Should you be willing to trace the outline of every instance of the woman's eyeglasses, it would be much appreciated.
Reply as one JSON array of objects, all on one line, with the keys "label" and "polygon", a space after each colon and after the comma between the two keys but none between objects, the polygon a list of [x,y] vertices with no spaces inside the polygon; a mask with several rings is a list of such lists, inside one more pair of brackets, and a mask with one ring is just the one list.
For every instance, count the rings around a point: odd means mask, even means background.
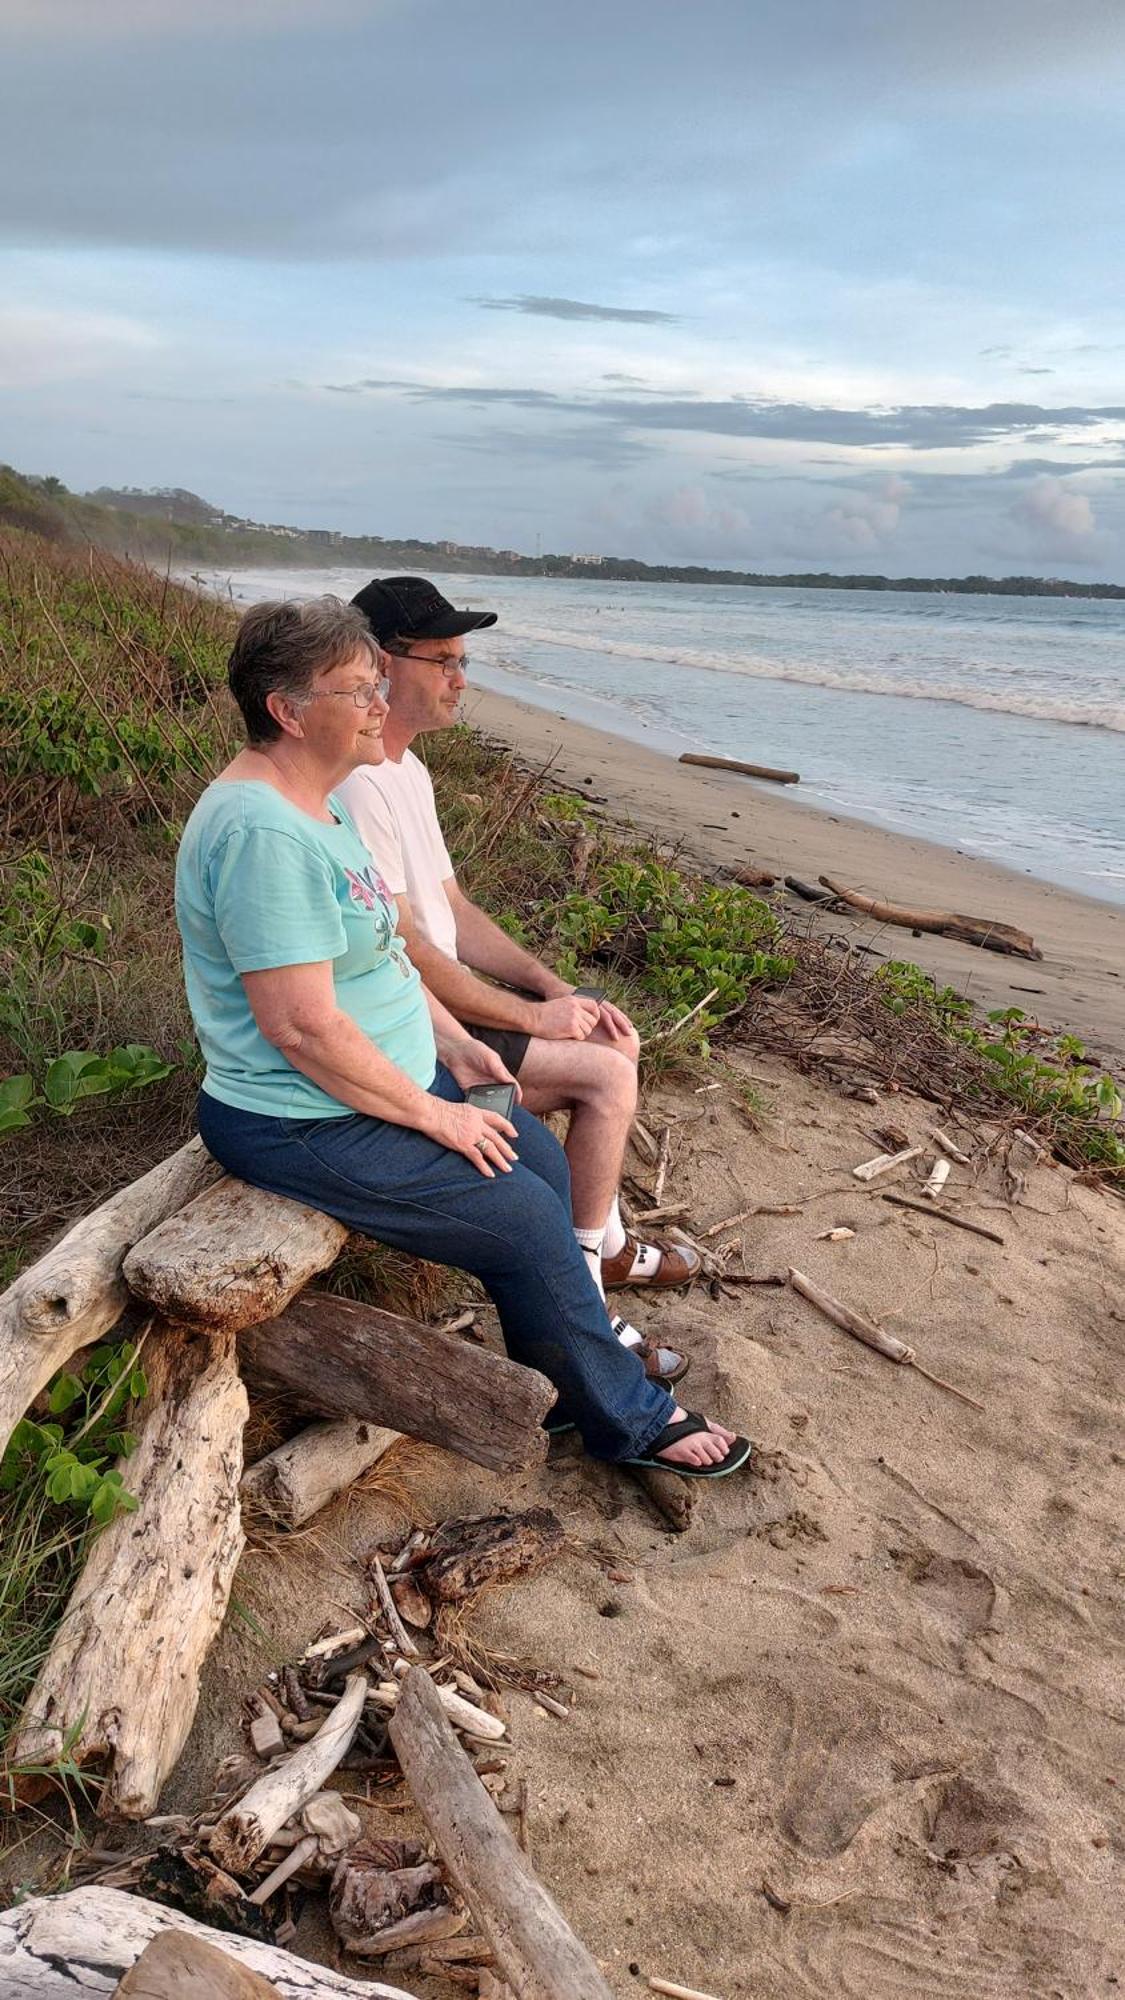
[{"label": "woman's eyeglasses", "polygon": [[369,708],[377,696],[385,700],[389,690],[389,681],[384,675],[376,681],[364,681],[353,689],[341,690],[317,690],[306,693],[301,698],[301,704],[321,698],[339,698],[352,701],[355,707],[360,710]]}]

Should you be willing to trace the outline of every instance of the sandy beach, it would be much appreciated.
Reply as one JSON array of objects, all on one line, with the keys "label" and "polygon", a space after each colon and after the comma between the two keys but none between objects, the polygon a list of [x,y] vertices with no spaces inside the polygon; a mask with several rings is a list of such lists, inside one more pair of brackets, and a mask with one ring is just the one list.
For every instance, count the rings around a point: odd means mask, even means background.
[{"label": "sandy beach", "polygon": [[[240,1748],[239,1704],[268,1666],[293,1657],[326,1619],[347,1626],[363,1601],[362,1558],[373,1546],[396,1547],[411,1524],[507,1506],[553,1508],[570,1538],[563,1560],[484,1599],[471,1618],[478,1645],[559,1672],[568,1717],[549,1715],[527,1694],[507,1691],[509,1795],[525,1780],[533,1865],[604,1967],[615,2000],[646,1992],[650,1973],[722,2000],[1091,2000],[1125,1977],[1120,1928],[1123,1764],[1119,1385],[1125,1230],[1120,1206],[1061,1167],[1040,1164],[1014,1208],[978,1131],[957,1125],[977,1164],[956,1170],[943,1206],[998,1230],[1003,1246],[893,1207],[851,1176],[888,1111],[924,1146],[933,1108],[902,1093],[874,1112],[759,1054],[747,1067],[769,1108],[752,1128],[730,1074],[718,1090],[660,1087],[644,1116],[674,1133],[666,1199],[682,1202],[696,1230],[757,1204],[766,1209],[710,1241],[732,1244],[731,1272],[784,1273],[790,1263],[918,1348],[919,1360],[984,1406],[978,1409],[844,1335],[786,1287],[681,1295],[615,1294],[637,1323],[692,1355],[688,1403],[738,1422],[757,1444],[753,1472],[699,1492],[688,1531],[674,1535],[625,1473],[586,1460],[575,1438],[558,1439],[543,1470],[505,1482],[433,1449],[411,1446],[298,1535],[251,1546],[234,1586],[248,1618],[229,1618],[206,1672],[201,1712],[162,1809],[196,1811],[222,1754]],[[358,1809],[369,1834],[399,1838],[420,1829],[401,1792]],[[426,2000],[457,2000],[455,1986],[394,1958],[378,1970]],[[295,1949],[331,1961],[334,1943],[314,1900],[300,1924]],[[647,1184],[652,1167],[631,1151],[627,1168]]]},{"label": "sandy beach", "polygon": [[[1100,1058],[1119,1068],[1125,1061],[1125,911],[981,859],[800,803],[799,790],[678,763],[671,757],[525,702],[473,688],[465,700],[465,718],[491,737],[509,744],[531,765],[551,764],[561,783],[606,801],[606,812],[676,846],[701,863],[735,868],[750,862],[783,877],[789,873],[813,885],[822,871],[865,893],[910,906],[955,910],[999,920],[1031,933],[1044,955],[1040,962],[1003,956],[947,939],[833,915],[816,921],[873,947],[889,958],[908,958],[985,1009],[1018,1005],[1050,1026],[1075,1031]],[[797,912],[810,908],[788,895],[785,900]]]}]

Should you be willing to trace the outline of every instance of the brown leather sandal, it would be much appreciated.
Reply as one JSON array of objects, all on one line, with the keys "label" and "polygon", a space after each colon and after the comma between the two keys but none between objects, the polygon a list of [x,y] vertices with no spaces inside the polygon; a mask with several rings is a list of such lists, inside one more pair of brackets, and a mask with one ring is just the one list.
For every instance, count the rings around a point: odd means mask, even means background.
[{"label": "brown leather sandal", "polygon": [[[699,1273],[702,1261],[698,1252],[689,1246],[671,1243],[658,1237],[642,1243],[635,1235],[628,1233],[623,1249],[613,1257],[603,1257],[601,1263],[602,1282],[606,1289],[630,1287],[659,1289],[676,1287],[687,1283]],[[642,1269],[634,1274],[633,1268],[638,1252],[642,1253]],[[643,1268],[647,1263],[651,1268],[651,1276]]]}]

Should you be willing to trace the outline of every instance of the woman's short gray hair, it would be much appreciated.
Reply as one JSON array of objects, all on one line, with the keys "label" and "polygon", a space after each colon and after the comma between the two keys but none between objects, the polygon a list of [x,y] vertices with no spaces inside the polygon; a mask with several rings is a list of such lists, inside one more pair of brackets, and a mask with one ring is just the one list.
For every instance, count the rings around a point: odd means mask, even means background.
[{"label": "woman's short gray hair", "polygon": [[299,602],[267,601],[250,606],[243,615],[228,666],[228,684],[243,716],[250,744],[273,742],[283,733],[267,706],[267,695],[278,692],[296,700],[309,691],[317,677],[363,651],[377,670],[379,650],[363,612],[331,594]]}]

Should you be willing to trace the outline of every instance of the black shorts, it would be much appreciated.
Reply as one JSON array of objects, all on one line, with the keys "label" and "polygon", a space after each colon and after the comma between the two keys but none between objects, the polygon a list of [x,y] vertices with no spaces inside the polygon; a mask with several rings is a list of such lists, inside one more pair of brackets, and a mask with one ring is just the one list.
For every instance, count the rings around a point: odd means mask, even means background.
[{"label": "black shorts", "polygon": [[[530,1033],[501,1027],[480,1025],[465,1020],[462,1024],[473,1037],[482,1042],[498,1054],[512,1076],[517,1077],[525,1057],[531,1037]],[[506,986],[503,990],[515,993],[521,998],[536,1001],[542,997],[526,989]]]},{"label": "black shorts", "polygon": [[480,1025],[465,1021],[463,1025],[473,1038],[483,1043],[499,1055],[510,1075],[517,1078],[531,1038],[530,1033],[499,1027]]}]

